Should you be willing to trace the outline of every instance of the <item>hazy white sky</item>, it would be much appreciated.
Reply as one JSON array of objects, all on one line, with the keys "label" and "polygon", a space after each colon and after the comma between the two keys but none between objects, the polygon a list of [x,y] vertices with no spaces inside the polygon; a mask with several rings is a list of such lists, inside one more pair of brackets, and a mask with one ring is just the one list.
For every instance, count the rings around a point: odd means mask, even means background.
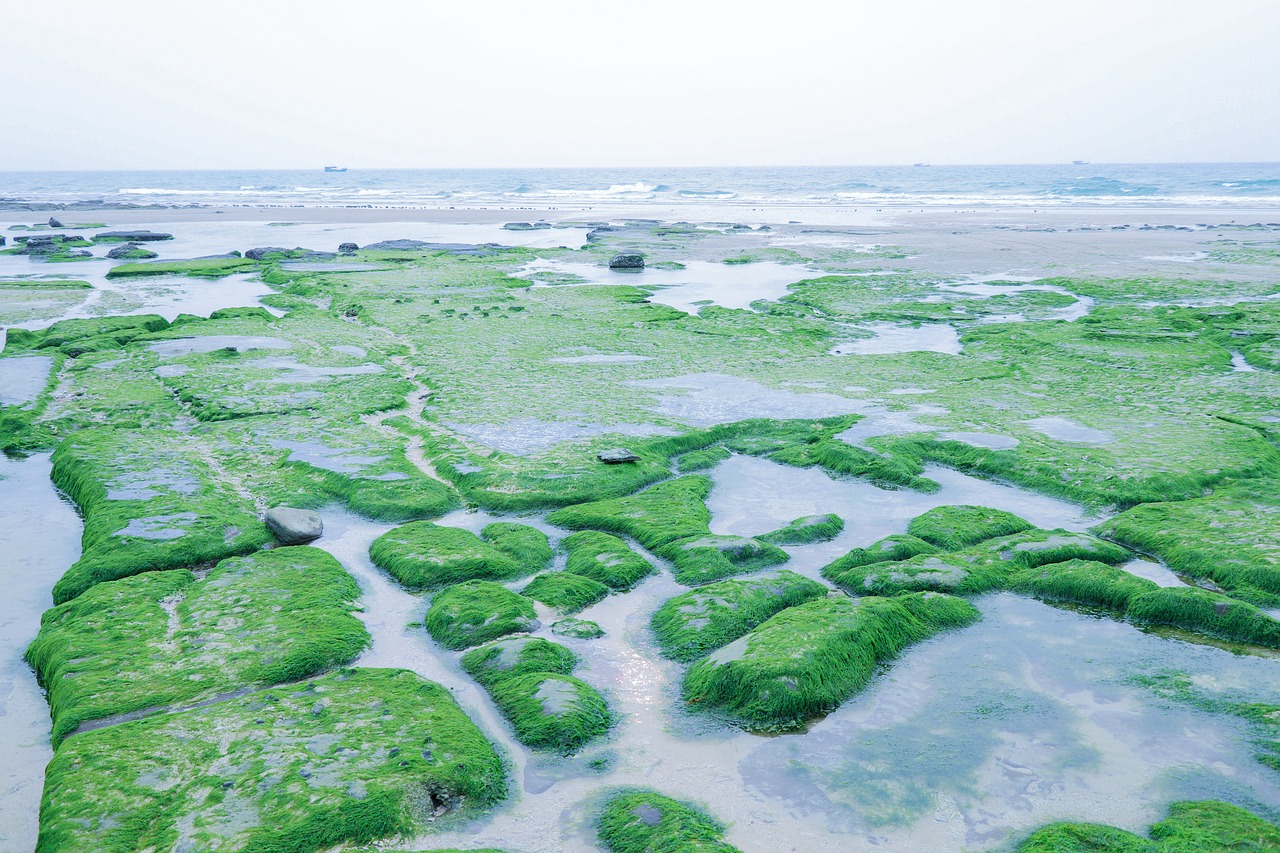
[{"label": "hazy white sky", "polygon": [[807,164],[1209,161],[1280,161],[1280,0],[1063,0],[702,2],[480,2],[225,0],[210,3],[70,0],[51,6],[10,3],[0,16],[0,169],[313,167],[330,162],[357,167],[768,165]]}]

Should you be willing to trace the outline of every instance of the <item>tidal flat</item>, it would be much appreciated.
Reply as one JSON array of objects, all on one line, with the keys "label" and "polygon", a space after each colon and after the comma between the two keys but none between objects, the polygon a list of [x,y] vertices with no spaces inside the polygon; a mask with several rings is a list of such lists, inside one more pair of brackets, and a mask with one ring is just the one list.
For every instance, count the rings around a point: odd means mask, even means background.
[{"label": "tidal flat", "polygon": [[[621,202],[548,210],[105,209],[84,214],[88,259],[0,254],[0,506],[3,580],[13,600],[0,627],[1,849],[55,851],[473,849],[509,851],[680,850],[1195,851],[1280,834],[1280,228],[1277,211],[780,209]],[[145,244],[158,257],[110,259],[96,233],[128,229],[173,234]],[[317,513],[323,534],[302,546],[265,524],[280,506]],[[0,234],[24,233],[36,213],[3,210]],[[610,268],[617,256],[642,256],[644,271]]]}]

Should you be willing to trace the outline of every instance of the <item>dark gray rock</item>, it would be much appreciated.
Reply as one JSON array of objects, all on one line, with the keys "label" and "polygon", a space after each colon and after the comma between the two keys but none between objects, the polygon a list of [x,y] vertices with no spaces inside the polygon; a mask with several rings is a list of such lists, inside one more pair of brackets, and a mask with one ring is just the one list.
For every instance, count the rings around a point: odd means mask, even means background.
[{"label": "dark gray rock", "polygon": [[543,230],[550,229],[553,225],[544,221],[540,221],[535,223],[523,222],[515,222],[505,223],[502,228],[509,231],[522,231]]},{"label": "dark gray rock", "polygon": [[243,257],[256,261],[260,260],[265,256],[274,254],[289,255],[291,250],[280,247],[257,247],[246,251]]},{"label": "dark gray rock", "polygon": [[327,252],[309,251],[297,258],[297,260],[304,261],[326,261],[335,259],[338,254],[331,252]]},{"label": "dark gray rock", "polygon": [[125,231],[101,232],[94,236],[95,241],[110,242],[148,242],[168,240],[173,239],[173,234],[154,232],[147,230],[138,231]]},{"label": "dark gray rock", "polygon": [[623,448],[613,448],[601,452],[597,455],[598,460],[607,464],[611,464],[632,463],[640,461],[640,457],[630,450]]},{"label": "dark gray rock", "polygon": [[0,247],[2,247],[6,245],[6,239],[4,236],[0,236]]},{"label": "dark gray rock", "polygon": [[409,251],[425,249],[431,244],[421,241],[406,239],[395,239],[369,244],[365,246],[365,250],[386,251]]},{"label": "dark gray rock", "polygon": [[64,227],[63,223],[54,217],[50,217],[48,221],[48,226],[52,228],[60,228]]},{"label": "dark gray rock", "polygon": [[157,253],[143,249],[138,243],[125,243],[114,247],[107,253],[106,257],[110,259],[153,259],[158,257]]},{"label": "dark gray rock", "polygon": [[609,262],[609,268],[613,270],[640,270],[644,269],[645,263],[643,255],[636,253],[621,253],[613,257]]},{"label": "dark gray rock", "polygon": [[352,254],[359,250],[359,246],[353,242],[344,242],[339,245],[338,250],[339,254]]},{"label": "dark gray rock", "polygon": [[266,513],[264,519],[267,526],[277,540],[286,545],[304,544],[320,537],[323,533],[323,524],[318,514],[309,510],[287,507],[276,507]]}]

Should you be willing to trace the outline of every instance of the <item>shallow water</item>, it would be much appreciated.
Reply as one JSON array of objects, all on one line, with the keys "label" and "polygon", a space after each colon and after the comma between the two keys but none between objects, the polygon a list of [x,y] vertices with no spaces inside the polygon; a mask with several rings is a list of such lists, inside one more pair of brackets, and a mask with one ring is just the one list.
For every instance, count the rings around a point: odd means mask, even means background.
[{"label": "shallow water", "polygon": [[1152,581],[1161,587],[1184,587],[1189,586],[1173,572],[1161,563],[1145,558],[1137,558],[1119,566],[1131,574]]},{"label": "shallow water", "polygon": [[4,606],[0,611],[0,714],[4,735],[0,740],[0,849],[16,851],[34,849],[45,766],[52,755],[49,709],[32,671],[22,658],[26,648],[35,637],[44,611],[52,606],[51,588],[64,571],[79,558],[81,522],[73,507],[59,496],[49,478],[51,466],[47,453],[19,461],[0,456],[0,531],[0,581],[5,589]]},{"label": "shallow water", "polygon": [[925,351],[956,355],[962,354],[962,346],[956,329],[947,323],[923,323],[915,325],[886,322],[870,323],[862,328],[872,333],[872,337],[843,342],[831,348],[830,353],[834,355],[862,355],[885,354]]},{"label": "shallow water", "polygon": [[286,349],[292,346],[291,342],[277,338],[261,336],[231,335],[208,335],[204,336],[177,338],[155,342],[148,345],[148,349],[164,357],[170,357],[209,352],[232,347],[240,351],[248,351],[258,349]]},{"label": "shallow water", "polygon": [[[1013,293],[1038,291],[1058,293],[1069,296],[1076,300],[1073,304],[1049,311],[1046,319],[1074,321],[1088,314],[1096,303],[1092,297],[1076,294],[1061,286],[1054,285],[1018,283],[1014,284],[992,282],[1018,282],[1035,281],[1034,277],[1007,276],[970,276],[962,283],[943,283],[938,285],[942,291],[980,297],[989,297]],[[1022,315],[999,315],[985,318],[985,322],[1013,321],[1009,318]]]},{"label": "shallow water", "polygon": [[668,378],[627,382],[634,387],[673,392],[659,395],[652,408],[655,412],[675,419],[690,426],[708,426],[752,418],[819,418],[836,416],[857,411],[858,401],[826,393],[804,393],[770,388],[753,381],[723,374],[701,373]]},{"label": "shallow water", "polygon": [[14,358],[0,358],[0,406],[21,405],[35,400],[46,387],[53,360],[46,356],[27,356]]},{"label": "shallow water", "polygon": [[1257,369],[1248,363],[1242,353],[1238,351],[1231,351],[1231,363],[1233,372],[1256,372]]},{"label": "shallow water", "polygon": [[1106,444],[1114,441],[1115,437],[1104,431],[1091,428],[1066,418],[1056,417],[1045,417],[1024,422],[1032,429],[1052,439],[1071,443],[1092,444]]},{"label": "shallow water", "polygon": [[445,421],[443,425],[482,444],[513,455],[528,456],[550,448],[565,441],[576,441],[611,434],[634,437],[677,435],[676,430],[656,424],[640,423],[605,424],[571,420],[545,421],[534,418],[521,418],[501,424],[468,424]]},{"label": "shallow water", "polygon": [[963,442],[972,446],[996,450],[1011,449],[1019,445],[1020,441],[1016,438],[997,434],[978,432],[947,432],[942,434],[941,438]]},{"label": "shallow water", "polygon": [[597,265],[538,259],[512,273],[514,277],[529,279],[536,285],[547,281],[550,274],[579,276],[588,285],[629,285],[656,289],[650,300],[695,315],[704,304],[713,303],[726,308],[749,309],[752,303],[760,300],[775,301],[788,294],[791,284],[822,274],[806,267],[768,262],[737,264],[691,261],[681,271],[650,268],[636,271],[616,271]]}]

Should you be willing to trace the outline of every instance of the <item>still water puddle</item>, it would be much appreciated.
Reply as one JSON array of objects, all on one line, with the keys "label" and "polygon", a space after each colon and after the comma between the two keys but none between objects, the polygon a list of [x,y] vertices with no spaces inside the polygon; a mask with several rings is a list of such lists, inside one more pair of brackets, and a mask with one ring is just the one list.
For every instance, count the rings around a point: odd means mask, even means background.
[{"label": "still water puddle", "polygon": [[0,406],[11,406],[20,405],[34,401],[46,387],[53,360],[46,356],[28,356],[22,357],[0,359]]},{"label": "still water puddle", "polygon": [[844,342],[831,348],[830,355],[869,355],[902,353],[920,351],[959,355],[962,351],[962,345],[955,327],[945,323],[923,323],[916,325],[881,322],[859,327],[871,333],[870,337]]}]

